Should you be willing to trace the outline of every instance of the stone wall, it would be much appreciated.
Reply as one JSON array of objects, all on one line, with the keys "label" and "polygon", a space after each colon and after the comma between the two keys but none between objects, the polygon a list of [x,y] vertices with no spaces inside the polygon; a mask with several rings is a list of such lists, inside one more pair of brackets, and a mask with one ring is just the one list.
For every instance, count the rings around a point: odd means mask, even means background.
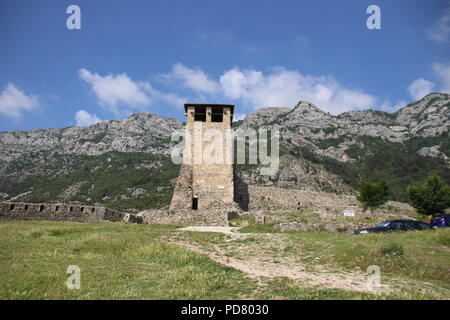
[{"label": "stone wall", "polygon": [[137,214],[137,217],[142,219],[142,223],[153,224],[164,224],[187,225],[198,225],[221,226],[228,226],[228,215],[227,211],[199,211],[189,210],[181,211],[183,210],[175,211],[153,210],[147,210]]},{"label": "stone wall", "polygon": [[0,202],[0,220],[43,220],[56,221],[79,222],[90,222],[113,221],[123,221],[139,223],[139,219],[132,215],[103,207],[74,204],[51,203],[53,204],[44,203],[36,204],[32,203],[12,202]]},{"label": "stone wall", "polygon": [[[370,211],[363,212],[363,209],[354,195],[339,195],[332,193],[271,187],[249,186],[249,213],[254,215],[257,223],[269,223],[290,222],[291,213],[297,212],[296,205],[299,201],[302,209],[300,212],[312,214],[319,219],[326,220],[330,220],[343,217],[345,209],[353,210],[355,217],[372,217]],[[374,216],[380,218],[389,219],[394,217],[399,219],[408,218],[415,215],[415,209],[408,204],[392,201],[388,201],[387,203],[376,210]]]},{"label": "stone wall", "polygon": [[337,213],[342,214],[343,210],[348,209],[353,209],[357,214],[361,210],[355,196],[351,195],[338,195],[334,193],[321,192],[308,190],[288,189],[272,187],[252,186],[248,186],[249,200],[249,211],[268,211],[289,210],[291,211],[296,209],[296,205],[299,201],[302,208],[310,209],[323,215],[334,215]]}]

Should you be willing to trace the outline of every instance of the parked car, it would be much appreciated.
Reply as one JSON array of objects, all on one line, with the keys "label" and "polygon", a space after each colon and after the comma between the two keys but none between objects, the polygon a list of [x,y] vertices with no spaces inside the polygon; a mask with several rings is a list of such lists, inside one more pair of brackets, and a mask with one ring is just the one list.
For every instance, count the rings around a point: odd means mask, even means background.
[{"label": "parked car", "polygon": [[450,214],[441,214],[437,217],[433,218],[431,222],[431,226],[436,227],[450,227]]},{"label": "parked car", "polygon": [[427,230],[434,229],[428,224],[423,222],[411,220],[392,220],[390,221],[385,221],[380,223],[374,227],[358,229],[354,231],[354,234],[361,234],[374,233],[385,232],[402,231],[423,230]]}]

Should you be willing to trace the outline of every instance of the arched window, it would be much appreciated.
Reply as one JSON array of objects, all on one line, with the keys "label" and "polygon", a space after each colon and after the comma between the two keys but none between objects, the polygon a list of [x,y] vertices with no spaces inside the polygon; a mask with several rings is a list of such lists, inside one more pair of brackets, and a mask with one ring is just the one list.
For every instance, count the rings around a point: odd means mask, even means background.
[{"label": "arched window", "polygon": [[42,212],[45,208],[45,206],[44,205],[40,205],[39,210],[39,212]]}]

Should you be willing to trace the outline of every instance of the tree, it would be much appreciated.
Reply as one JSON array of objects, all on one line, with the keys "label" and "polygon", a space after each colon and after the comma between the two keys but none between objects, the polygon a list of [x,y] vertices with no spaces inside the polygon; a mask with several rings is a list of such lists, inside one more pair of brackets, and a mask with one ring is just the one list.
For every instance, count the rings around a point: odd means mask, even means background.
[{"label": "tree", "polygon": [[369,208],[373,216],[374,209],[378,208],[384,204],[388,201],[389,193],[389,188],[388,184],[384,179],[378,183],[374,183],[367,181],[362,181],[359,185],[358,189],[359,193],[357,196],[357,200],[362,203],[364,213]]},{"label": "tree", "polygon": [[442,179],[435,175],[431,175],[421,183],[409,185],[407,189],[411,202],[412,206],[416,209],[419,214],[429,215],[433,215],[444,212],[444,210],[450,207],[450,187],[444,183]]}]

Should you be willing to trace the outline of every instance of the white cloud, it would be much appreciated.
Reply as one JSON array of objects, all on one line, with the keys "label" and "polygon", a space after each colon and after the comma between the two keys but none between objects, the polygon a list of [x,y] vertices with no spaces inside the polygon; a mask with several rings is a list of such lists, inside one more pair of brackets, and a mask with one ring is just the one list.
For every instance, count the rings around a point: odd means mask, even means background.
[{"label": "white cloud", "polygon": [[186,67],[180,63],[176,63],[178,64],[173,65],[171,72],[166,74],[160,75],[160,78],[170,81],[174,81],[178,80],[182,82],[183,85],[195,91],[206,93],[215,93],[218,89],[217,83],[213,80],[205,73],[201,70],[197,68],[195,69],[191,69]]},{"label": "white cloud", "polygon": [[239,99],[248,104],[254,109],[266,106],[284,106],[289,107],[293,106],[300,100],[305,100],[314,103],[325,111],[335,114],[351,110],[360,110],[372,107],[376,107],[377,99],[373,96],[365,93],[361,90],[352,90],[344,88],[335,80],[331,77],[327,76],[306,76],[296,71],[287,70],[279,67],[273,69],[269,74],[265,75],[260,71],[252,70],[243,70],[236,68],[227,71],[221,76],[219,81],[224,95],[231,99]]},{"label": "white cloud", "polygon": [[237,68],[234,68],[227,71],[221,76],[219,80],[224,94],[228,97],[232,99],[239,99],[246,95],[250,88],[255,86],[262,78],[262,73],[258,71],[250,70],[241,70]]},{"label": "white cloud", "polygon": [[100,122],[103,121],[94,114],[91,114],[84,110],[80,110],[75,113],[76,126],[79,126],[86,127]]},{"label": "white cloud", "polygon": [[102,76],[96,73],[93,73],[83,68],[79,70],[80,78],[91,84],[91,88],[98,98],[101,105],[117,115],[121,114],[124,110],[119,109],[120,104],[125,105],[133,109],[140,110],[144,106],[148,106],[152,101],[144,89],[148,85],[145,83],[133,82],[125,73],[116,75],[109,74],[105,76]]},{"label": "white cloud", "polygon": [[434,86],[435,85],[431,82],[422,78],[419,78],[414,81],[408,86],[408,90],[411,96],[414,100],[418,100],[422,98],[431,92]]},{"label": "white cloud", "polygon": [[440,92],[449,93],[450,93],[450,63],[444,64],[446,63],[434,63],[433,65],[433,69],[436,74],[442,82],[442,85],[439,90]]},{"label": "white cloud", "polygon": [[31,95],[27,95],[24,93],[11,83],[8,83],[1,93],[0,96],[0,114],[4,114],[6,116],[17,119],[20,119],[25,111],[30,111],[40,106],[39,105],[37,97]]},{"label": "white cloud", "polygon": [[427,35],[429,39],[442,43],[450,41],[450,2],[449,2],[447,7],[440,18],[436,21],[435,22],[431,28],[427,30]]},{"label": "white cloud", "polygon": [[258,70],[234,68],[224,71],[217,81],[200,69],[191,69],[179,63],[174,65],[170,73],[160,75],[160,79],[166,80],[181,80],[183,85],[193,90],[202,101],[220,100],[227,99],[238,101],[251,109],[255,109],[268,106],[292,107],[300,100],[310,101],[324,110],[334,114],[352,110],[361,110],[371,108],[380,108],[393,109],[391,105],[386,103],[380,104],[375,96],[370,95],[361,90],[355,90],[344,88],[332,76],[314,76],[304,75],[298,72],[279,67],[273,68],[266,74]]}]

